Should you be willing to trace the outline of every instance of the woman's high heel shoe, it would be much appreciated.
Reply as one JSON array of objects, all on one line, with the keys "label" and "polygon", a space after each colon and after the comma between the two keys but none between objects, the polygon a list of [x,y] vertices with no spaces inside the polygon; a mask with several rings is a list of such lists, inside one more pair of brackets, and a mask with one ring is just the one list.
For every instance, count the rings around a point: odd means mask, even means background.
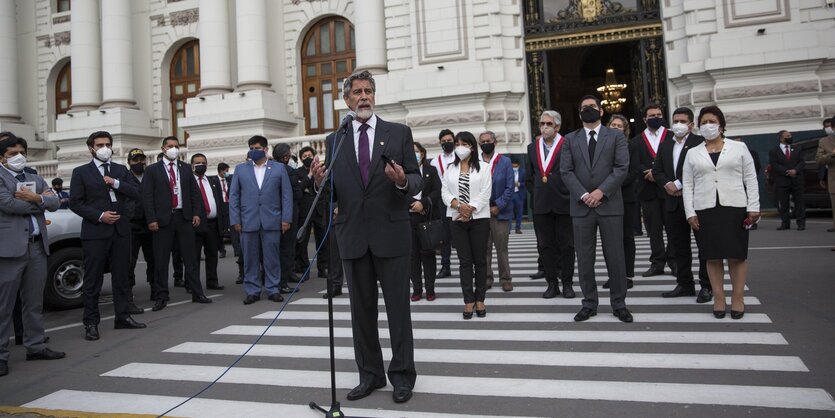
[{"label": "woman's high heel shoe", "polygon": [[741,319],[744,315],[744,309],[743,311],[739,311],[731,310],[731,318],[735,320]]},{"label": "woman's high heel shoe", "polygon": [[719,311],[715,310],[714,309],[713,314],[716,319],[721,319],[725,318],[726,314],[726,311],[724,310]]},{"label": "woman's high heel shoe", "polygon": [[474,313],[472,309],[474,308],[474,304],[465,304],[465,308],[463,312],[463,319],[467,320],[472,319]]},{"label": "woman's high heel shoe", "polygon": [[480,318],[485,318],[487,313],[486,308],[482,302],[481,307],[482,305],[482,309],[480,310],[476,308],[476,316]]}]

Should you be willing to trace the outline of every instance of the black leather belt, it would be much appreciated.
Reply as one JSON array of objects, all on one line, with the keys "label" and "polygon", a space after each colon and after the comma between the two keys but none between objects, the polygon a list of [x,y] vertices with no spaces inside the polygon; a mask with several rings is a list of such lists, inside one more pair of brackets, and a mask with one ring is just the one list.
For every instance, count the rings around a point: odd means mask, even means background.
[{"label": "black leather belt", "polygon": [[183,209],[172,209],[172,212],[177,213],[182,213],[183,211]]}]

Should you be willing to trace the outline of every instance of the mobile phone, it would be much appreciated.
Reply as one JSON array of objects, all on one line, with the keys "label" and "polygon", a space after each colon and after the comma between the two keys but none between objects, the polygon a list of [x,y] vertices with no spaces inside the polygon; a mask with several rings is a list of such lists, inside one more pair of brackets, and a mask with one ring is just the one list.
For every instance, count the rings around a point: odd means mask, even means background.
[{"label": "mobile phone", "polygon": [[394,161],[387,156],[388,155],[383,154],[382,156],[381,154],[381,158],[384,163],[392,166],[393,168],[394,166]]}]

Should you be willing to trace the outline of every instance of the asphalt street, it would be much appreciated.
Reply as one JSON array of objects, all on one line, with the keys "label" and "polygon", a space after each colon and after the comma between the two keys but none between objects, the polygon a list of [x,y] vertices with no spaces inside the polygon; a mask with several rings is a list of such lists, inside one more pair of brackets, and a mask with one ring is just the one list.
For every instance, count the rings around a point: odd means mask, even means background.
[{"label": "asphalt street", "polygon": [[[404,405],[391,400],[391,385],[360,401],[345,401],[345,394],[358,382],[351,343],[347,294],[336,299],[337,393],[345,414],[368,416],[524,416],[620,417],[681,416],[835,417],[835,350],[835,251],[835,233],[824,232],[832,223],[821,217],[808,220],[806,231],[776,231],[779,222],[767,218],[751,233],[745,319],[713,319],[711,304],[697,305],[694,297],[665,299],[659,295],[675,285],[671,275],[637,279],[626,300],[636,319],[631,325],[618,322],[607,305],[608,293],[603,291],[599,315],[584,323],[571,320],[580,306],[580,288],[575,279],[576,299],[541,299],[546,284],[526,277],[537,268],[533,230],[511,235],[511,264],[516,290],[503,293],[498,285],[487,293],[488,317],[464,321],[457,270],[451,278],[437,280],[438,300],[412,303],[419,378],[413,399]],[[149,325],[146,330],[113,330],[112,305],[103,304],[102,340],[93,342],[84,341],[80,310],[44,313],[51,348],[68,352],[63,360],[26,362],[24,348],[11,345],[10,374],[0,378],[0,405],[110,413],[161,414],[204,389],[224,372],[263,333],[267,333],[220,381],[167,415],[174,416],[322,416],[307,407],[310,400],[330,404],[326,303],[321,297],[325,279],[314,278],[303,284],[287,306],[266,300],[244,306],[242,286],[234,284],[237,268],[231,256],[220,260],[221,291],[207,291],[214,304],[193,305],[183,288],[172,288],[172,303],[160,312],[150,312],[149,287],[143,282],[144,264],[137,268],[136,300],[147,312],[134,318]],[[638,236],[637,274],[648,268],[648,240]],[[389,344],[385,316],[381,314],[381,334],[384,354]],[[602,255],[598,248],[597,272],[599,284],[606,280]],[[266,328],[283,307],[272,328]]]}]

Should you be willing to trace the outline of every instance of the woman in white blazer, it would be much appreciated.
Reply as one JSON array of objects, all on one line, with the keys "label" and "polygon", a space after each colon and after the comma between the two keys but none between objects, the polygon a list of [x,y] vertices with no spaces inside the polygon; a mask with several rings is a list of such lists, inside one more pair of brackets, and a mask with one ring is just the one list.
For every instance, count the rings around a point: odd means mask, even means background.
[{"label": "woman in white blazer", "polygon": [[717,106],[709,106],[701,109],[698,120],[701,134],[706,140],[686,154],[682,175],[684,207],[688,221],[695,232],[700,257],[707,260],[707,269],[713,291],[714,301],[713,314],[718,319],[725,318],[726,302],[723,289],[724,275],[723,260],[728,260],[732,286],[731,315],[732,319],[740,319],[744,314],[744,289],[747,272],[748,229],[759,220],[759,190],[753,160],[745,143],[730,140],[724,137],[725,127],[725,116]]},{"label": "woman in white blazer", "polygon": [[486,309],[484,302],[487,288],[486,283],[486,255],[488,250],[487,243],[489,232],[489,203],[492,187],[492,176],[489,168],[480,166],[477,155],[478,146],[473,134],[464,130],[455,136],[455,161],[448,166],[444,173],[442,189],[442,199],[447,208],[446,216],[451,218],[451,230],[453,243],[456,249],[459,262],[460,281],[465,303],[463,319],[471,319],[475,310],[477,317],[486,317]]}]

